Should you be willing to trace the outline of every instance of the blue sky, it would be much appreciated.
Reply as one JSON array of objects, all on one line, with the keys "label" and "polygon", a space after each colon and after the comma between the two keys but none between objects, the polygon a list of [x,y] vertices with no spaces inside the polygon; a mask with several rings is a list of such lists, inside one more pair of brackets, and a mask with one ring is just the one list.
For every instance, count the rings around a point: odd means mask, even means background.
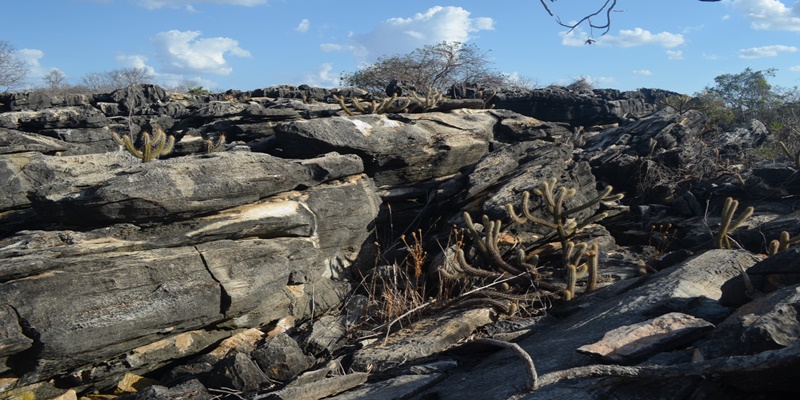
[{"label": "blue sky", "polygon": [[[713,78],[723,73],[739,73],[747,67],[757,70],[777,68],[777,75],[770,83],[787,87],[800,86],[800,2],[771,0],[726,0],[718,3],[693,0],[619,0],[607,35],[594,32],[595,45],[584,45],[590,32],[585,25],[569,32],[548,15],[538,0],[462,1],[305,0],[12,0],[3,5],[3,28],[0,38],[14,46],[33,68],[28,85],[42,85],[41,77],[55,67],[65,73],[70,84],[78,84],[84,74],[134,66],[149,68],[159,84],[169,86],[189,78],[215,91],[254,89],[281,84],[337,87],[341,72],[351,72],[385,54],[402,53],[443,40],[469,42],[488,52],[497,71],[517,75],[542,86],[568,83],[580,77],[587,77],[598,87],[631,90],[642,87],[661,88],[692,94],[713,83]],[[563,21],[573,21],[603,4],[606,0],[546,0]]]}]

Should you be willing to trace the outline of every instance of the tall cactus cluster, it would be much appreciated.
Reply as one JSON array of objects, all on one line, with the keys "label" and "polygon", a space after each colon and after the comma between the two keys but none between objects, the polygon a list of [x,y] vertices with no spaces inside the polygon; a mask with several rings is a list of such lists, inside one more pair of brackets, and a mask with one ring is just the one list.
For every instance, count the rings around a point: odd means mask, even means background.
[{"label": "tall cactus cluster", "polygon": [[[610,186],[597,196],[572,208],[566,208],[563,201],[576,195],[576,190],[557,185],[557,181],[553,179],[542,183],[533,193],[542,197],[545,209],[551,218],[545,219],[536,217],[530,204],[530,192],[523,192],[519,214],[511,203],[506,206],[510,219],[518,224],[535,223],[552,229],[549,234],[534,238],[533,243],[524,249],[519,246],[503,249],[499,239],[503,236],[501,220],[491,220],[484,214],[481,225],[474,223],[468,212],[464,214],[465,225],[477,254],[470,262],[462,248],[456,249],[456,262],[440,270],[442,277],[448,280],[478,279],[485,286],[472,291],[467,301],[477,301],[494,306],[510,314],[520,309],[520,303],[544,302],[559,299],[570,301],[576,296],[578,280],[586,279],[585,291],[590,292],[598,287],[600,247],[596,244],[577,242],[581,229],[606,217],[607,213],[599,213],[579,221],[575,218],[578,213],[602,202],[613,202],[622,199],[622,194],[613,194]],[[538,267],[540,257],[561,251],[560,264],[555,271]]]},{"label": "tall cactus cluster", "polygon": [[174,145],[174,137],[166,135],[164,131],[160,129],[155,129],[152,138],[148,132],[143,132],[141,138],[141,147],[137,148],[129,135],[123,135],[121,139],[115,132],[111,132],[115,141],[126,149],[129,153],[145,162],[149,162],[162,156],[172,152]]},{"label": "tall cactus cluster", "polygon": [[334,95],[333,97],[348,115],[353,116],[357,113],[364,114],[400,113],[419,112],[427,112],[437,107],[445,98],[441,92],[434,88],[429,88],[426,92],[425,96],[420,96],[415,92],[411,92],[411,97],[398,97],[396,93],[391,97],[378,100],[366,101],[362,101],[357,98],[352,98],[349,106],[347,100],[343,97]]}]

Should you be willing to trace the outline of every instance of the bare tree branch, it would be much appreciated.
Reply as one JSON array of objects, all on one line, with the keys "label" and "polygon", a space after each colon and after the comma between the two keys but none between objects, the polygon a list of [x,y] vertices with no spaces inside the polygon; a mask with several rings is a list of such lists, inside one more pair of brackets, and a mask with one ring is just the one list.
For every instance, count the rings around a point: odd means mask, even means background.
[{"label": "bare tree branch", "polygon": [[[617,5],[617,0],[606,0],[600,8],[593,12],[588,14],[576,22],[574,23],[564,23],[559,16],[553,12],[545,0],[540,0],[540,2],[543,7],[550,16],[555,18],[556,22],[563,27],[569,28],[569,32],[570,32],[586,22],[591,29],[601,29],[602,31],[601,35],[604,35],[609,32],[611,24],[611,13],[614,12]],[[601,13],[605,13],[605,23],[596,23],[592,21],[592,18],[601,14]],[[702,2],[718,2],[722,0],[698,0]],[[591,39],[592,34],[586,42],[588,44],[594,43],[594,39]],[[550,0],[550,2],[554,2],[557,0]]]}]

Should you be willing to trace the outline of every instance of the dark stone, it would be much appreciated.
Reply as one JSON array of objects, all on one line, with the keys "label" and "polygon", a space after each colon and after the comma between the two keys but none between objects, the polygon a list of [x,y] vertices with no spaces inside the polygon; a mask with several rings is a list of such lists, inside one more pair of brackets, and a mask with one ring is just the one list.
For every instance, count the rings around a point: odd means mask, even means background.
[{"label": "dark stone", "polygon": [[269,340],[262,346],[251,353],[251,356],[261,369],[270,379],[282,382],[287,382],[314,365],[315,361],[314,357],[305,355],[299,345],[290,337],[285,333],[280,333]]},{"label": "dark stone", "polygon": [[262,386],[269,384],[269,379],[252,359],[245,354],[237,352],[226,357],[217,364],[207,378],[207,387],[220,388],[229,388],[244,392],[254,391],[262,388]]}]

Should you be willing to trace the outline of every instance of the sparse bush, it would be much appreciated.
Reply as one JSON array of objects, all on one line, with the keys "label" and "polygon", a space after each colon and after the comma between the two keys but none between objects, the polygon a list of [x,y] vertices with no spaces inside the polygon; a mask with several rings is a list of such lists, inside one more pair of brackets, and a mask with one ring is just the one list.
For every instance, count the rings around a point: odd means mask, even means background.
[{"label": "sparse bush", "polygon": [[5,41],[0,41],[0,88],[7,90],[18,88],[22,85],[30,70],[29,65],[15,54],[16,50],[11,44]]},{"label": "sparse bush", "polygon": [[445,93],[451,85],[461,82],[471,82],[487,87],[502,87],[508,77],[490,68],[491,63],[487,54],[474,45],[457,42],[442,42],[435,45],[427,45],[406,54],[380,57],[376,63],[351,73],[344,73],[341,77],[342,84],[364,89],[374,94],[383,94],[387,85],[393,80],[402,81],[419,90],[430,87]]}]

